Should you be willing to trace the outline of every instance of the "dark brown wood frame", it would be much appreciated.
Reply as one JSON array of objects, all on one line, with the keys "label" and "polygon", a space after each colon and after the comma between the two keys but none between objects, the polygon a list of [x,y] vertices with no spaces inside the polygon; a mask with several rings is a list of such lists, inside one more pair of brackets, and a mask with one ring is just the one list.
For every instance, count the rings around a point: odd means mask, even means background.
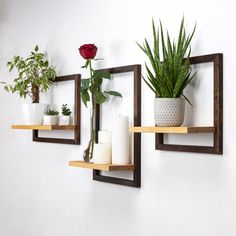
[{"label": "dark brown wood frame", "polygon": [[[134,133],[134,141],[133,150],[135,170],[133,172],[133,180],[126,179],[107,176],[103,176],[99,170],[93,170],[93,180],[95,180],[112,183],[122,185],[133,187],[141,187],[141,133]],[[112,73],[110,74],[115,74],[129,72],[134,72],[134,126],[141,126],[141,65],[130,65],[128,66],[117,67],[98,70],[99,71],[106,71]],[[96,143],[98,140],[98,132],[100,128],[100,107],[98,104],[96,107],[96,122],[95,126],[96,134]]]},{"label": "dark brown wood frame", "polygon": [[212,154],[223,154],[223,54],[219,53],[215,54],[205,55],[193,57],[190,58],[190,63],[193,64],[206,63],[213,62],[214,82],[214,125],[215,129],[214,136],[214,141],[213,146],[202,146],[186,145],[182,145],[164,144],[164,134],[156,134],[156,150],[178,151],[185,152],[209,153]]},{"label": "dark brown wood frame", "polygon": [[66,81],[74,80],[74,91],[75,95],[74,100],[74,123],[75,127],[74,134],[74,139],[51,138],[45,137],[39,137],[38,132],[38,130],[33,130],[33,141],[42,142],[56,143],[67,144],[80,144],[80,118],[81,120],[80,112],[80,108],[81,104],[80,99],[80,93],[81,79],[81,75],[79,74],[76,74],[72,75],[68,75],[64,76],[56,77],[55,82],[59,82]]}]

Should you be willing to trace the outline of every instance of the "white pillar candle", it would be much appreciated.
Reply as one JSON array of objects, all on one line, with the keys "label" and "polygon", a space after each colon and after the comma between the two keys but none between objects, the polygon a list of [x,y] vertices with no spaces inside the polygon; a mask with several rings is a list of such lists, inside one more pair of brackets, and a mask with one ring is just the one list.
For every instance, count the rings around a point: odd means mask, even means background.
[{"label": "white pillar candle", "polygon": [[111,162],[111,148],[109,144],[94,144],[93,160],[94,164],[110,164]]},{"label": "white pillar candle", "polygon": [[112,164],[128,164],[130,163],[129,152],[129,134],[128,129],[129,127],[128,122],[129,124],[128,117],[126,116],[119,116],[113,119],[112,142]]},{"label": "white pillar candle", "polygon": [[104,130],[106,131],[98,131],[98,143],[103,144],[110,144],[111,146],[112,142],[112,132],[110,131]]}]

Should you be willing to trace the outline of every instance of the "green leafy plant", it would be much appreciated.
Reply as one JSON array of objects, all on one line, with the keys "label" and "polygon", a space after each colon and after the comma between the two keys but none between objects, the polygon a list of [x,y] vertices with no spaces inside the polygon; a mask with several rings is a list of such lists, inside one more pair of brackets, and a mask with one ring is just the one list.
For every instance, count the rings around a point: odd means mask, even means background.
[{"label": "green leafy plant", "polygon": [[48,108],[45,112],[46,115],[50,115],[51,116],[55,115],[59,115],[59,112],[57,110]]},{"label": "green leafy plant", "polygon": [[144,80],[149,87],[154,93],[156,97],[167,98],[174,98],[183,97],[190,103],[188,99],[184,96],[183,92],[185,88],[195,76],[196,72],[192,74],[189,60],[191,51],[190,43],[194,34],[196,28],[196,24],[191,34],[186,35],[184,24],[184,17],[182,19],[176,44],[175,41],[171,42],[168,30],[165,38],[161,21],[158,29],[156,27],[153,19],[152,21],[153,41],[153,48],[152,50],[146,38],[143,45],[137,44],[146,55],[150,62],[152,69],[145,64],[146,69],[147,73],[147,79],[143,77]]},{"label": "green leafy plant", "polygon": [[39,91],[43,92],[47,91],[54,81],[56,76],[56,72],[54,67],[50,66],[45,54],[39,52],[39,47],[36,45],[34,49],[27,58],[23,58],[19,56],[14,56],[12,60],[7,63],[10,73],[13,69],[17,69],[18,75],[14,80],[14,84],[9,85],[4,82],[5,86],[4,87],[6,91],[14,93],[18,93],[21,97],[26,98],[27,95],[32,98],[32,103],[38,102],[39,98]]},{"label": "green leafy plant", "polygon": [[62,111],[62,115],[65,116],[70,116],[72,112],[71,112],[70,108],[67,107],[67,104],[63,104],[61,108]]}]

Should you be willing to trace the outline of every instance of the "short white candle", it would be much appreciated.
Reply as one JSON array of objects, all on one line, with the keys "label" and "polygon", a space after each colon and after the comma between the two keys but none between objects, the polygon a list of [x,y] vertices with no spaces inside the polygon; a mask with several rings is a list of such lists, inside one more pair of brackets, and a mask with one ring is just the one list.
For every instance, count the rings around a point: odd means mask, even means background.
[{"label": "short white candle", "polygon": [[106,131],[98,131],[98,143],[103,144],[110,144],[111,146],[112,140],[112,132],[110,131],[104,130]]},{"label": "short white candle", "polygon": [[129,152],[129,132],[128,134],[129,123],[128,116],[117,116],[117,117],[113,119],[112,141],[112,164],[128,164],[130,163]]},{"label": "short white candle", "polygon": [[93,160],[94,164],[110,164],[111,162],[111,149],[110,144],[94,144]]}]

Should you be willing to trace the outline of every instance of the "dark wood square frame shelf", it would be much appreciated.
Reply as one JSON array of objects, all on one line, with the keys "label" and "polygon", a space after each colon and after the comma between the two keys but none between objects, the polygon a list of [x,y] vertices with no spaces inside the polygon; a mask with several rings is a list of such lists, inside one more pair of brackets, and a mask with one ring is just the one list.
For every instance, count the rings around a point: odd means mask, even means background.
[{"label": "dark wood square frame shelf", "polygon": [[190,58],[190,63],[193,64],[208,63],[212,62],[213,66],[214,94],[214,124],[215,130],[213,134],[214,138],[213,146],[204,146],[186,145],[182,145],[164,144],[164,133],[156,133],[156,150],[176,151],[187,152],[207,153],[216,154],[223,154],[223,54],[219,53],[216,54],[212,54],[193,57]]},{"label": "dark wood square frame shelf", "polygon": [[[133,163],[135,167],[133,171],[133,180],[131,180],[101,175],[101,170],[93,170],[93,180],[95,180],[112,183],[122,185],[134,187],[141,187],[141,133],[134,133],[133,142],[134,142],[133,149],[134,163]],[[133,121],[135,126],[141,126],[141,65],[130,65],[128,66],[117,67],[98,70],[99,71],[106,71],[112,74],[116,74],[129,72],[133,72],[134,76],[133,75],[134,87],[134,105],[133,103],[134,108]],[[96,122],[95,126],[96,134],[96,141],[98,141],[98,132],[100,128],[100,107],[98,104],[96,107]]]},{"label": "dark wood square frame shelf", "polygon": [[81,75],[79,74],[75,74],[73,75],[69,75],[56,77],[55,82],[58,83],[56,82],[74,81],[74,127],[75,125],[74,132],[74,139],[55,138],[43,137],[39,137],[38,130],[33,130],[33,141],[40,142],[58,143],[65,144],[80,144],[80,116],[80,109],[81,105],[80,98]]}]

